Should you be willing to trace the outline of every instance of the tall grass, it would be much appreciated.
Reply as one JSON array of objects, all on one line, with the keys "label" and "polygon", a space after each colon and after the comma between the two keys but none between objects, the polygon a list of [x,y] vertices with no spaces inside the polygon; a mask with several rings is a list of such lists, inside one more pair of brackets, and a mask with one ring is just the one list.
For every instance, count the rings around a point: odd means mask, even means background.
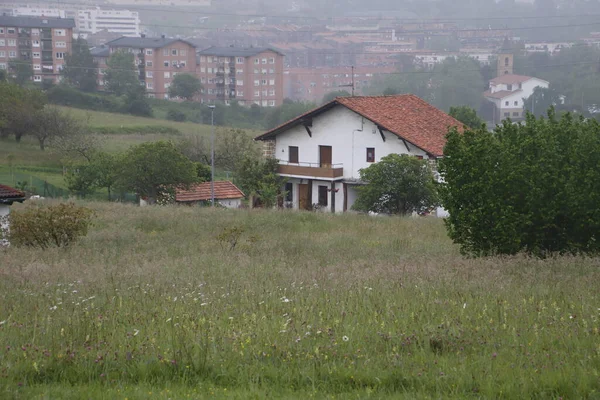
[{"label": "tall grass", "polygon": [[[0,252],[0,394],[27,397],[35,395],[61,397],[68,393],[80,393],[85,397],[175,398],[215,395],[238,397],[384,397],[404,394],[411,398],[594,398],[600,391],[600,293],[598,289],[600,260],[593,258],[556,258],[542,261],[525,257],[464,259],[446,236],[442,221],[427,218],[407,219],[308,213],[218,210],[186,207],[138,208],[130,205],[87,203],[99,212],[95,227],[81,243],[67,250],[8,249]],[[227,234],[233,227],[242,232],[233,250]]]}]

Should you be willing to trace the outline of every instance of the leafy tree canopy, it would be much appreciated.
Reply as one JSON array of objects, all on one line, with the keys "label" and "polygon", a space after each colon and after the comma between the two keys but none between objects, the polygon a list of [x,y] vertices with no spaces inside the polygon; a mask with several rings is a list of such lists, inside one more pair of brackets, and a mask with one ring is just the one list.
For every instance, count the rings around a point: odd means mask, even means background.
[{"label": "leafy tree canopy", "polygon": [[186,187],[198,180],[198,174],[196,165],[186,157],[171,142],[160,141],[156,142],[144,143],[130,148],[125,155],[120,178],[120,184],[123,188],[134,192],[143,197],[147,197],[152,204],[155,200],[161,189],[177,186]]},{"label": "leafy tree canopy", "polygon": [[120,96],[130,92],[140,85],[134,63],[134,55],[123,51],[115,51],[110,57],[107,62],[107,68],[104,75],[105,86],[108,91]]},{"label": "leafy tree canopy", "polygon": [[97,87],[97,65],[90,52],[87,42],[82,38],[77,38],[73,43],[71,53],[66,54],[64,67],[61,73],[67,82],[71,85],[81,90],[89,92],[95,91]]},{"label": "leafy tree canopy", "polygon": [[479,128],[485,123],[482,119],[478,117],[476,111],[470,107],[464,106],[457,107],[450,107],[449,115],[461,122],[466,126],[470,128],[475,129]]},{"label": "leafy tree canopy", "polygon": [[202,88],[200,80],[195,76],[191,74],[186,73],[182,73],[176,75],[173,79],[169,88],[169,93],[168,91],[170,97],[178,97],[189,101],[193,100],[194,96],[199,93]]},{"label": "leafy tree canopy", "polygon": [[597,207],[600,202],[600,126],[596,121],[564,115],[559,121],[551,110],[547,118],[536,118],[529,113],[524,124],[513,124],[506,121],[492,132],[482,128],[462,133],[451,131],[444,151],[445,157],[440,163],[440,172],[446,183],[440,187],[442,203],[449,213],[446,223],[451,238],[461,246],[462,253],[473,255],[514,254],[522,251],[541,256],[553,253],[598,253],[600,249],[600,214]]},{"label": "leafy tree canopy", "polygon": [[370,211],[380,213],[405,215],[415,211],[424,210],[436,205],[437,201],[436,186],[432,172],[427,162],[408,155],[391,154],[382,158],[379,162],[359,171],[361,180],[368,184],[358,187],[358,197],[352,208],[361,211]]}]

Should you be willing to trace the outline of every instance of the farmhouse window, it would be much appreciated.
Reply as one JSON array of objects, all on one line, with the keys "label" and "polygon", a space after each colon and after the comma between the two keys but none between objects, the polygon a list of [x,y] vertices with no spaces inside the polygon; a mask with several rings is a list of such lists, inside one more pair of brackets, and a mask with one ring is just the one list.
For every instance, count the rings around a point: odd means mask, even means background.
[{"label": "farmhouse window", "polygon": [[328,204],[328,187],[319,185],[318,188],[318,204],[321,206],[327,206]]},{"label": "farmhouse window", "polygon": [[366,151],[366,161],[370,163],[371,163],[375,162],[375,148],[367,148]]},{"label": "farmhouse window", "polygon": [[299,150],[297,146],[289,146],[288,152],[289,154],[289,163],[299,163]]},{"label": "farmhouse window", "polygon": [[293,200],[293,183],[289,183],[289,182],[285,184],[285,201],[290,202],[294,201]]}]

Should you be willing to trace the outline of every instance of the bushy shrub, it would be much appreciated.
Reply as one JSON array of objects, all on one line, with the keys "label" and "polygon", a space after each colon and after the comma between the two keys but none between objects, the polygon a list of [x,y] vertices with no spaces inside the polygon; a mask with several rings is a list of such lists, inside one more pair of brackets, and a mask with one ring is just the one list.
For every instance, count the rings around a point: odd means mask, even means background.
[{"label": "bushy shrub", "polygon": [[172,109],[170,109],[167,113],[167,119],[173,121],[182,122],[186,121],[186,114],[178,110]]},{"label": "bushy shrub", "polygon": [[35,247],[45,249],[53,246],[60,247],[69,246],[80,238],[87,235],[94,213],[91,209],[78,206],[73,203],[63,203],[54,205],[32,205],[23,210],[15,211],[10,214],[10,229],[8,236],[12,245],[19,246]]},{"label": "bushy shrub", "polygon": [[440,163],[440,171],[445,181],[441,189],[442,204],[450,214],[446,221],[450,236],[460,246],[463,253],[474,255],[512,254],[523,252],[541,256],[557,253],[599,253],[600,248],[600,126],[595,120],[577,119],[567,114],[559,120],[551,110],[547,118],[538,119],[528,114],[525,123],[516,125],[507,120],[492,133],[483,128],[463,133],[451,131],[444,151],[445,157]]}]

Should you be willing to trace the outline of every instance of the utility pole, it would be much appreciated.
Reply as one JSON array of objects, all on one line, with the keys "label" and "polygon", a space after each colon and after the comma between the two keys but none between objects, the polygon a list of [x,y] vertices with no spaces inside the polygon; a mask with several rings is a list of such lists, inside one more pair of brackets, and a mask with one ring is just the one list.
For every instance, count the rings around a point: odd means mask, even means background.
[{"label": "utility pole", "polygon": [[214,181],[214,125],[214,115],[215,105],[210,105],[208,106],[211,110],[211,206],[214,207],[215,205]]},{"label": "utility pole", "polygon": [[355,93],[355,89],[354,68],[356,67],[352,66],[351,65],[352,77],[351,84],[341,85],[337,86],[340,87],[351,87],[351,96],[354,97]]}]

